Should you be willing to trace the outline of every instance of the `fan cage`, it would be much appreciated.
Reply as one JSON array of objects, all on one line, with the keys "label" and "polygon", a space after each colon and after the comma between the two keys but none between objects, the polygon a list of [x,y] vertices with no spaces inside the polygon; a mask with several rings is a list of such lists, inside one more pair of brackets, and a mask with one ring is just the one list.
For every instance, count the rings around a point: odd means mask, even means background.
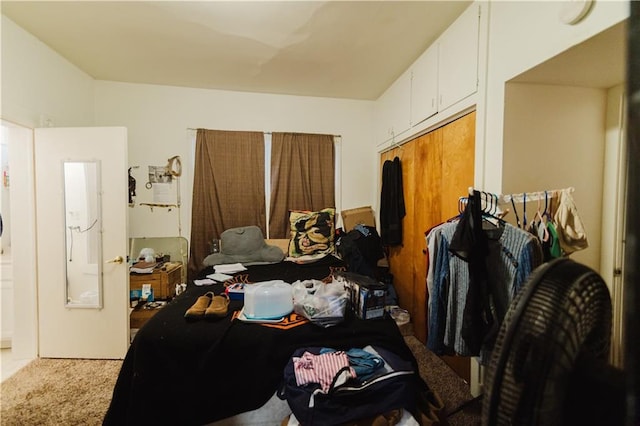
[{"label": "fan cage", "polygon": [[611,303],[608,288],[600,276],[588,267],[563,257],[543,265],[534,271],[525,285],[512,302],[501,326],[486,373],[485,384],[488,390],[483,399],[482,421],[483,425],[527,425],[531,424],[552,425],[563,423],[563,404],[566,398],[569,376],[579,361],[583,358],[605,360],[608,356],[611,332]]}]

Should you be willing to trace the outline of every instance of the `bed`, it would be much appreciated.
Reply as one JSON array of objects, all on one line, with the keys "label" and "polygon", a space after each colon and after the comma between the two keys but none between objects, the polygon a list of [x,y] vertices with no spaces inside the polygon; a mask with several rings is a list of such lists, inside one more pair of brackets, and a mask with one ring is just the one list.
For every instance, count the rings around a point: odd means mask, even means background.
[{"label": "bed", "polygon": [[[341,350],[377,344],[416,364],[415,359],[393,319],[361,320],[348,313],[341,324],[327,328],[318,327],[293,313],[280,324],[259,324],[240,321],[234,316],[242,307],[242,300],[231,300],[228,315],[224,318],[213,320],[186,320],[183,315],[198,297],[209,291],[218,294],[223,291],[224,285],[197,286],[190,281],[185,292],[177,296],[148,321],[137,333],[126,355],[114,389],[112,401],[104,419],[104,425],[143,424],[204,425],[256,410],[278,400],[273,396],[281,382],[284,367],[296,348],[314,346],[330,347]],[[255,265],[235,275],[235,279],[254,282],[278,279],[291,283],[298,279],[324,279],[336,271],[345,269],[344,263],[332,254],[313,262],[301,264],[285,261],[264,265]],[[254,419],[225,424],[271,424],[258,414]],[[209,267],[201,272],[201,278],[213,272],[213,268]]]}]

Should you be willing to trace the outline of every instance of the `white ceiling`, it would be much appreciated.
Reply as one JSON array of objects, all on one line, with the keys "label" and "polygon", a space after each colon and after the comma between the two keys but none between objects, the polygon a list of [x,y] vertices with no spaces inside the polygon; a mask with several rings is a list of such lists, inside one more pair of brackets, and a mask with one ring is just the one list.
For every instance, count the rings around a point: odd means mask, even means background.
[{"label": "white ceiling", "polygon": [[375,100],[455,19],[472,1],[125,1],[121,2],[109,1],[3,1],[1,3],[2,13],[95,79],[103,80],[268,93]]}]

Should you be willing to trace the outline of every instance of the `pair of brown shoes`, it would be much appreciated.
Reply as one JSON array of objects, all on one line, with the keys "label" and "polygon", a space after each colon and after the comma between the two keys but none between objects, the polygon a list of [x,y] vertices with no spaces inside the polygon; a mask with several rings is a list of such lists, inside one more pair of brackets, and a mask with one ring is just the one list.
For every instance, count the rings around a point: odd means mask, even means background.
[{"label": "pair of brown shoes", "polygon": [[213,292],[208,292],[204,295],[199,297],[196,301],[185,313],[185,318],[191,319],[208,318],[216,318],[225,317],[227,314],[229,302],[229,298],[225,293],[215,296]]}]

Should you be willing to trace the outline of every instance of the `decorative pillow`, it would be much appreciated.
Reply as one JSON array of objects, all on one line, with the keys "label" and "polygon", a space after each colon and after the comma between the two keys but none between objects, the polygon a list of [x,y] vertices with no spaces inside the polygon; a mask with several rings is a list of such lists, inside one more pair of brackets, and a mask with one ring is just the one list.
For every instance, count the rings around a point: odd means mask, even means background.
[{"label": "decorative pillow", "polygon": [[289,257],[298,257],[308,255],[334,253],[334,236],[335,228],[334,224],[335,208],[326,208],[318,212],[300,211],[291,211],[289,219],[291,236],[289,246]]}]

